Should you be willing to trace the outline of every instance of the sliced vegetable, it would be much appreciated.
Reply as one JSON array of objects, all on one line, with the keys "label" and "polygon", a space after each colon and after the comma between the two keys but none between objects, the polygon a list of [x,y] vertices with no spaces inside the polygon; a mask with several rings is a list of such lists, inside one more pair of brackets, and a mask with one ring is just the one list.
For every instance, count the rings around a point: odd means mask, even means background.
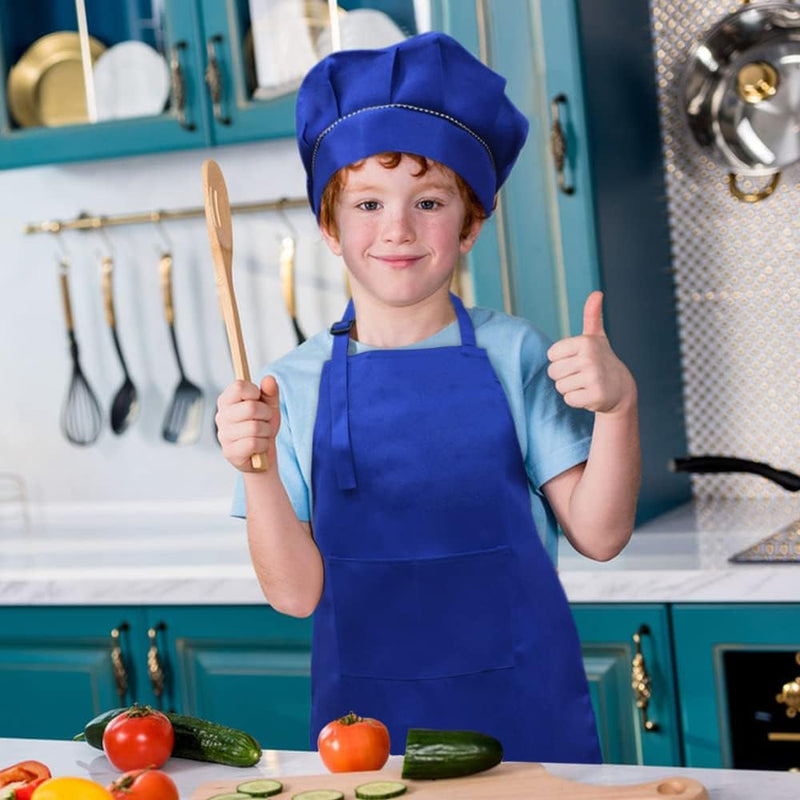
[{"label": "sliced vegetable", "polygon": [[387,800],[391,798],[399,797],[407,791],[406,785],[398,781],[375,781],[367,783],[355,787],[355,797],[364,800]]},{"label": "sliced vegetable", "polygon": [[175,740],[175,735],[172,724],[165,714],[150,707],[135,705],[112,719],[105,728],[102,739],[104,751],[110,762],[118,769],[124,771],[161,767],[169,758],[172,753]]},{"label": "sliced vegetable", "polygon": [[49,778],[51,775],[49,768],[41,762],[32,760],[22,761],[0,770],[0,787],[5,787],[12,783],[21,784],[25,784],[41,778]]},{"label": "sliced vegetable", "polygon": [[256,779],[237,785],[236,792],[253,797],[268,797],[280,793],[283,789],[281,782],[273,779]]},{"label": "sliced vegetable", "polygon": [[332,790],[322,789],[320,790],[309,790],[292,795],[292,800],[343,800],[344,796],[343,793],[337,790]]},{"label": "sliced vegetable", "polygon": [[226,793],[215,795],[208,800],[249,800],[253,796],[242,793],[235,792],[231,793]]},{"label": "sliced vegetable", "polygon": [[[243,731],[215,723],[204,719],[168,712],[166,715],[172,724],[175,735],[172,756],[194,760],[218,763],[230,766],[249,767],[254,765],[260,760],[262,752],[260,745],[252,736]],[[75,739],[83,738],[92,746],[101,749],[104,730],[110,722],[127,709],[112,709],[99,715],[85,725],[83,735],[79,734]]]},{"label": "sliced vegetable", "polygon": [[401,776],[410,779],[437,779],[463,776],[486,770],[501,763],[503,752],[501,743],[493,737],[479,732],[467,731],[424,729],[409,729]]},{"label": "sliced vegetable", "polygon": [[36,788],[49,779],[49,777],[42,777],[24,784],[24,785],[13,790],[12,800],[31,800],[31,799]]},{"label": "sliced vegetable", "polygon": [[323,727],[318,736],[318,750],[323,763],[332,772],[364,771],[381,769],[388,759],[390,750],[390,737],[386,726],[381,722],[373,718],[363,718],[351,712],[345,716],[332,721]]}]

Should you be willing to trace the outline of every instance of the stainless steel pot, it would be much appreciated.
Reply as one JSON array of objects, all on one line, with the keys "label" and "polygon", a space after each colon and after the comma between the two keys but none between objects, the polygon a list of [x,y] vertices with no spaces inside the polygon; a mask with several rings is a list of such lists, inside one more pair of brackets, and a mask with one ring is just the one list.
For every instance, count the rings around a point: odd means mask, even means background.
[{"label": "stainless steel pot", "polygon": [[[745,5],[713,26],[690,52],[683,77],[683,106],[693,137],[707,155],[730,170],[729,185],[734,196],[745,202],[755,202],[769,196],[778,184],[781,169],[800,160],[800,6],[792,4]],[[738,180],[741,176],[767,179],[766,187],[756,192],[746,192],[740,188]]]}]

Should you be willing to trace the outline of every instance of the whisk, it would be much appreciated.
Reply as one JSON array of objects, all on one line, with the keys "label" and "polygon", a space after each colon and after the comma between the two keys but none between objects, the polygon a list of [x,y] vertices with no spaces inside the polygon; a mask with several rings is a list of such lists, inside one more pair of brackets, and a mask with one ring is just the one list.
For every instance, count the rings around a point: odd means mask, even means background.
[{"label": "whisk", "polygon": [[72,363],[72,374],[67,394],[62,408],[61,419],[61,430],[66,439],[75,445],[89,445],[96,441],[100,433],[102,424],[102,412],[98,401],[81,368],[79,357],[79,350],[74,330],[68,279],[69,262],[63,258],[60,262],[60,280],[66,327]]}]

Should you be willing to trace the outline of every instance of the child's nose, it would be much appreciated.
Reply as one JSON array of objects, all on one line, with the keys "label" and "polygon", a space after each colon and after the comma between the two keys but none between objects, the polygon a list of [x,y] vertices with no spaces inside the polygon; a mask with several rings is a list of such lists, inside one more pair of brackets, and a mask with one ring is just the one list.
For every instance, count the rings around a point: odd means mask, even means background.
[{"label": "child's nose", "polygon": [[385,216],[385,222],[382,233],[384,240],[394,242],[407,242],[414,238],[413,226],[409,213],[403,209],[398,209],[392,211]]}]

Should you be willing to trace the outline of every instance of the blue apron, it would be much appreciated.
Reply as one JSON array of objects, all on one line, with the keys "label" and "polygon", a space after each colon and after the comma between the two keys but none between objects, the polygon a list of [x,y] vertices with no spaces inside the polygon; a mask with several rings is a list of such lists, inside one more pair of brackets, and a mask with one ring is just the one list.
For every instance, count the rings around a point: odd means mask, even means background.
[{"label": "blue apron", "polygon": [[335,324],[332,358],[323,366],[313,444],[313,532],[324,561],[324,586],[313,627],[311,746],[324,724],[351,711],[382,720],[389,729],[393,753],[403,753],[408,727],[478,730],[501,740],[507,761],[600,762],[595,722],[574,623],[559,579],[537,533],[530,504],[528,480],[507,398],[484,350],[477,347],[471,319],[458,298],[452,297],[461,334],[461,346],[421,349],[373,350],[347,356],[354,311],[351,302],[342,321]]}]

